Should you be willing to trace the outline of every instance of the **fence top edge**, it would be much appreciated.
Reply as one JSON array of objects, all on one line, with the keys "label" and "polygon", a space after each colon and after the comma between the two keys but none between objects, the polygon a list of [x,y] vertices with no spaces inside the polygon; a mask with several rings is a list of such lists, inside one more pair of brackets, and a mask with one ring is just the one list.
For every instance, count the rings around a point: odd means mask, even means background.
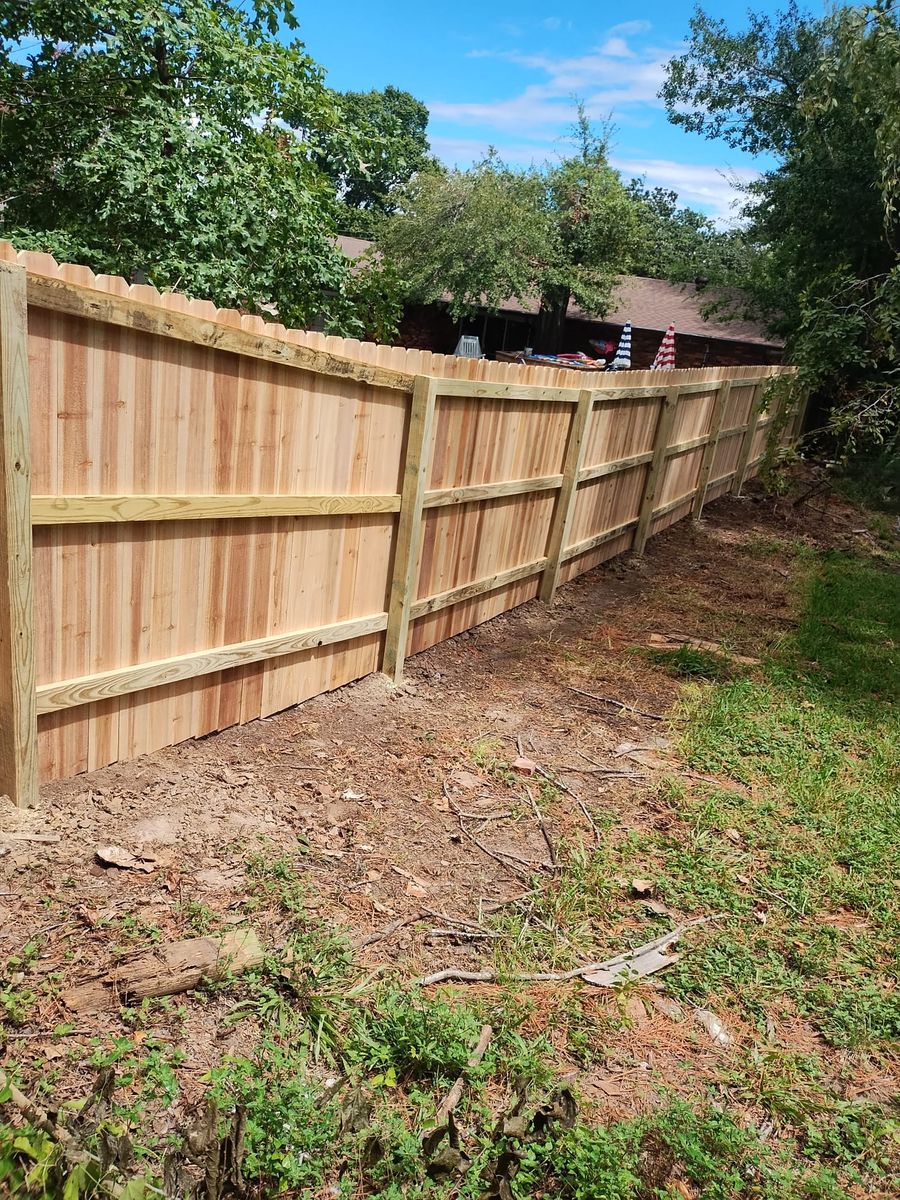
[{"label": "fence top edge", "polygon": [[243,320],[237,325],[213,316],[178,309],[130,295],[119,295],[72,281],[38,274],[28,271],[29,300],[32,305],[164,337],[169,336],[210,348],[275,362],[314,373],[407,392],[414,390],[415,374],[334,354],[330,351],[299,344],[279,335],[281,327],[260,321],[255,329]]},{"label": "fence top edge", "polygon": [[[393,348],[396,363],[398,354],[408,356],[408,369],[375,362],[345,352],[352,347],[363,346],[354,339],[334,339],[303,330],[290,330],[279,324],[177,293],[162,292],[150,285],[131,285],[123,278],[95,274],[89,267],[57,262],[51,255],[17,250],[8,242],[0,240],[0,270],[27,272],[30,293],[79,295],[84,304],[101,309],[105,307],[149,313],[159,323],[182,328],[182,338],[191,327],[206,331],[206,337],[187,338],[209,346],[216,342],[215,330],[232,343],[233,352],[242,353],[235,343],[245,340],[248,355],[252,342],[268,353],[254,355],[317,373],[411,393],[416,377],[422,374],[438,381],[437,394],[503,399],[577,403],[580,392],[589,390],[601,401],[662,395],[668,388],[679,386],[685,390],[714,390],[729,377],[735,387],[751,386],[776,375],[796,373],[796,367],[779,364],[742,364],[724,368],[681,368],[655,373],[652,382],[647,379],[649,371],[622,372],[620,385],[575,377],[565,369],[545,368],[550,384],[531,379],[502,381],[441,375],[440,366],[449,357],[411,349]],[[422,369],[431,362],[438,369],[432,373]],[[102,314],[82,314],[103,321]]]}]

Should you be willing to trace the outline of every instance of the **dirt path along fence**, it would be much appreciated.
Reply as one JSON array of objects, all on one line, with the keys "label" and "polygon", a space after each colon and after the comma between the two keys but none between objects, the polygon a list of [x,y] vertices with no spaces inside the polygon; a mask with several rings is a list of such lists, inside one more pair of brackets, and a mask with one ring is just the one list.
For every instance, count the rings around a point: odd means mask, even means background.
[{"label": "dirt path along fence", "polygon": [[641,553],[648,538],[742,483],[755,471],[777,422],[762,398],[768,380],[788,368],[745,367],[578,377],[572,372],[533,373],[509,364],[461,365],[455,379],[429,372],[438,356],[321,338],[74,266],[0,244],[0,714],[0,790],[22,806],[35,802],[39,780],[63,778],[275,712],[379,669],[398,679],[405,657],[535,597],[550,601],[559,584],[628,549]]}]

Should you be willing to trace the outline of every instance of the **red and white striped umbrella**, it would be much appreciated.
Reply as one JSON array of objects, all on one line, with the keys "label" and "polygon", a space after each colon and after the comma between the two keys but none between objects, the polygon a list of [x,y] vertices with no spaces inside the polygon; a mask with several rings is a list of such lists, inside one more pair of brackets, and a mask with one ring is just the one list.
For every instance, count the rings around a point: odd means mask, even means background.
[{"label": "red and white striped umbrella", "polygon": [[658,370],[675,369],[675,329],[674,324],[669,324],[651,367],[652,370]]}]

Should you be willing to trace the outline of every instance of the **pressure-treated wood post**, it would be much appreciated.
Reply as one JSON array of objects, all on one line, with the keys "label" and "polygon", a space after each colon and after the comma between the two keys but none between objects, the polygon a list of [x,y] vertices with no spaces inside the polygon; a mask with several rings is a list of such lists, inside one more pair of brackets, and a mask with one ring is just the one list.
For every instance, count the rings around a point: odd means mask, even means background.
[{"label": "pressure-treated wood post", "polygon": [[31,806],[37,801],[37,731],[35,687],[31,509],[26,274],[24,267],[0,262],[0,793],[7,794],[18,806]]},{"label": "pressure-treated wood post", "polygon": [[642,555],[645,549],[660,481],[666,461],[666,454],[676,414],[679,390],[676,385],[667,389],[660,408],[654,440],[653,457],[650,463],[635,536],[633,548],[635,554]]},{"label": "pressure-treated wood post", "polygon": [[563,553],[567,543],[576,501],[578,480],[584,457],[587,430],[593,409],[595,393],[590,390],[582,390],[574,409],[569,429],[563,468],[563,478],[552,517],[547,546],[547,563],[542,578],[539,596],[542,601],[551,604],[558,586]]},{"label": "pressure-treated wood post", "polygon": [[740,495],[748,474],[748,466],[752,452],[752,448],[761,414],[760,402],[763,385],[759,384],[754,388],[749,419],[742,443],[737,467],[733,482],[733,489],[736,495]]},{"label": "pressure-treated wood post", "polygon": [[692,515],[695,520],[699,520],[705,503],[707,488],[724,419],[731,383],[727,378],[721,384],[717,394],[713,409],[709,438],[705,446],[702,458],[696,493],[693,506]]},{"label": "pressure-treated wood post", "polygon": [[436,391],[436,379],[419,375],[415,381],[405,451],[405,461],[401,492],[401,504],[395,544],[382,669],[394,682],[400,682],[406,653],[413,596],[420,555],[425,485],[431,454]]}]

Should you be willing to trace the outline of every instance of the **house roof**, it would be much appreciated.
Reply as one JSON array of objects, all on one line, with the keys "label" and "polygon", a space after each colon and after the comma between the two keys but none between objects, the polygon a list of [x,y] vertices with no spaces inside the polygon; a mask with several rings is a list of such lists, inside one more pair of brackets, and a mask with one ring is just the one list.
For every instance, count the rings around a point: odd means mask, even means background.
[{"label": "house roof", "polygon": [[[570,302],[567,316],[571,319],[621,326],[631,320],[633,327],[663,332],[672,322],[677,334],[779,347],[782,342],[768,334],[761,324],[744,318],[728,320],[721,316],[703,317],[703,309],[718,297],[714,290],[699,290],[695,284],[680,284],[654,278],[626,275],[621,277],[614,297],[612,309],[600,318],[581,309],[574,301]],[[348,258],[357,259],[373,244],[364,239],[340,236],[337,241]],[[538,299],[525,302],[511,298],[500,306],[499,312],[536,315],[539,309]]]}]

